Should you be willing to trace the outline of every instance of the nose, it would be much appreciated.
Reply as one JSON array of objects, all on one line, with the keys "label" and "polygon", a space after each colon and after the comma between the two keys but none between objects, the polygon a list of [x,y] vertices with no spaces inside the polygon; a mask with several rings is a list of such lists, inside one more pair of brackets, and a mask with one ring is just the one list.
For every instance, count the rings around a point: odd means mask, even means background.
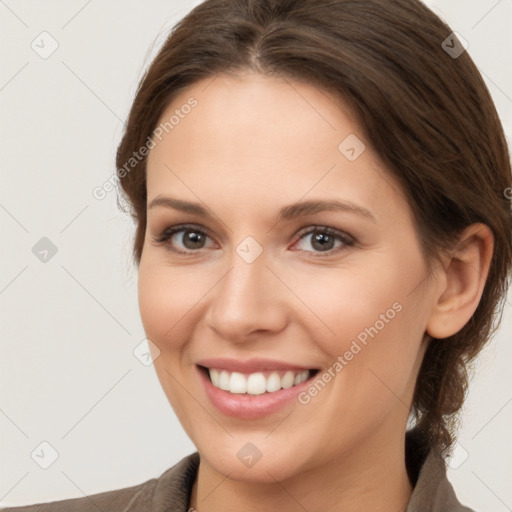
[{"label": "nose", "polygon": [[212,329],[223,339],[236,343],[241,343],[255,339],[255,336],[267,335],[279,332],[284,329],[288,321],[289,309],[286,305],[286,289],[276,276],[275,271],[268,268],[266,260],[262,255],[249,264],[234,251],[229,269],[209,294],[210,300],[205,318],[208,326]]}]

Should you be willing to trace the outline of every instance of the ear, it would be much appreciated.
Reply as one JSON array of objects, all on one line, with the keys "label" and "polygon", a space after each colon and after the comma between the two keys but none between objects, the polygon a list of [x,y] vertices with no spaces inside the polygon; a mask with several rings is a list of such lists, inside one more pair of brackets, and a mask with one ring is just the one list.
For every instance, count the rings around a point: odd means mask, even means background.
[{"label": "ear", "polygon": [[466,228],[460,237],[456,247],[450,254],[443,269],[442,289],[437,293],[437,299],[427,325],[426,331],[430,336],[440,339],[452,336],[462,329],[472,316],[478,305],[487,279],[494,248],[494,237],[492,231],[486,224],[476,223]]}]

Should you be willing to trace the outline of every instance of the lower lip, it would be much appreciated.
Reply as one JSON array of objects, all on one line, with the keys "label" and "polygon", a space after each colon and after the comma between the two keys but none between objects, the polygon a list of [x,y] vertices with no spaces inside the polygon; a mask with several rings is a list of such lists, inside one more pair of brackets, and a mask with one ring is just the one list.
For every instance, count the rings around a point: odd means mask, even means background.
[{"label": "lower lip", "polygon": [[283,408],[290,403],[297,399],[297,395],[308,387],[314,378],[314,375],[300,384],[287,389],[282,389],[275,392],[256,395],[231,393],[213,386],[209,378],[201,368],[196,367],[200,378],[203,383],[206,393],[212,404],[223,414],[244,419],[254,419],[266,416],[276,412]]}]

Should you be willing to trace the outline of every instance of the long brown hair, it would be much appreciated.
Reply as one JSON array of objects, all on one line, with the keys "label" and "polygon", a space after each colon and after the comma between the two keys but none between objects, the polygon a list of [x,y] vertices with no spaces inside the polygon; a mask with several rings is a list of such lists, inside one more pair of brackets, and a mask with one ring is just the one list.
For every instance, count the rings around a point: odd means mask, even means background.
[{"label": "long brown hair", "polygon": [[146,145],[162,113],[176,95],[198,80],[219,74],[234,73],[250,70],[310,83],[340,98],[353,109],[363,128],[367,139],[402,185],[413,213],[426,261],[430,263],[453,242],[464,228],[475,222],[483,222],[493,230],[495,247],[490,270],[482,298],[472,318],[459,332],[447,339],[430,341],[418,378],[413,399],[413,418],[428,447],[435,445],[448,451],[454,440],[459,412],[466,394],[470,364],[499,325],[510,277],[512,242],[510,160],[501,124],[489,93],[473,61],[447,25],[418,0],[205,0],[175,26],[140,82],[117,153],[117,169],[122,188],[119,206],[133,216],[136,226],[133,254],[137,266],[140,261],[146,229],[146,156],[134,163],[128,173],[125,166],[135,151]]}]

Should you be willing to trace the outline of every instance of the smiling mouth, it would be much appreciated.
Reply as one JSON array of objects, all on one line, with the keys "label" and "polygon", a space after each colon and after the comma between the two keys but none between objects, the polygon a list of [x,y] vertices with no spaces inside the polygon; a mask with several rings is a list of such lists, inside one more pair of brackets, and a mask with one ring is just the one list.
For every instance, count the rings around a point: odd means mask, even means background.
[{"label": "smiling mouth", "polygon": [[270,370],[251,373],[246,373],[234,372],[223,369],[215,368],[209,368],[199,365],[200,369],[208,378],[214,387],[228,392],[234,394],[241,394],[256,395],[273,393],[285,389],[301,384],[307,380],[312,379],[319,371],[318,369],[302,370],[295,371],[291,370]]}]

